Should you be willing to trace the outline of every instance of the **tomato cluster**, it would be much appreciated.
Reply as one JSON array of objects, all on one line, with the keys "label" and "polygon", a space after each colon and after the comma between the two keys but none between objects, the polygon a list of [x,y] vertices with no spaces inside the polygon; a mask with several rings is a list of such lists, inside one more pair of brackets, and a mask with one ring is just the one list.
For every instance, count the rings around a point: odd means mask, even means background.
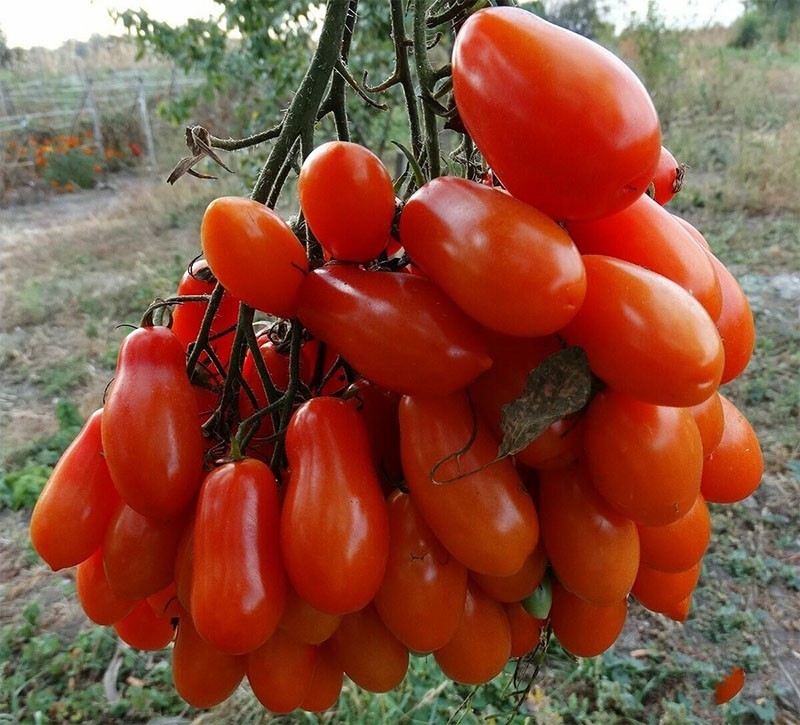
[{"label": "tomato cluster", "polygon": [[[347,141],[325,143],[308,156],[299,174],[299,201],[309,233],[300,235],[273,211],[254,201],[226,196],[211,203],[201,222],[203,255],[182,280],[171,329],[148,322],[124,339],[103,408],[94,414],[57,466],[34,511],[30,532],[36,549],[54,569],[77,565],[78,596],[90,619],[113,628],[131,646],[156,650],[174,641],[172,664],[176,689],[193,706],[208,707],[225,699],[245,676],[264,707],[275,712],[326,709],[336,701],[345,675],[367,691],[388,691],[404,680],[410,653],[431,653],[447,677],[462,683],[483,683],[554,635],[565,649],[578,656],[595,656],[613,644],[624,626],[630,596],[652,611],[684,621],[711,533],[707,502],[731,503],[752,494],[762,475],[761,453],[753,429],[718,387],[742,372],[753,350],[753,319],[742,290],[696,229],[665,209],[677,171],[659,161],[665,153],[650,99],[628,70],[607,53],[522,11],[499,8],[474,14],[458,35],[452,69],[460,117],[493,169],[488,183],[453,177],[434,178],[401,203],[379,158]],[[586,394],[562,407],[569,392],[535,374],[570,348],[585,352],[567,364],[569,377],[584,378]],[[522,84],[516,64],[558,68],[580,47],[582,62],[565,64],[567,76]],[[603,112],[586,120],[586,83],[602,88]],[[558,132],[550,112],[575,121],[568,138]],[[257,337],[252,307],[275,322]],[[514,93],[549,112],[517,117],[528,105]],[[514,83],[513,101],[487,92]],[[520,422],[545,421],[520,441]],[[502,127],[525,140],[499,142]]]}]

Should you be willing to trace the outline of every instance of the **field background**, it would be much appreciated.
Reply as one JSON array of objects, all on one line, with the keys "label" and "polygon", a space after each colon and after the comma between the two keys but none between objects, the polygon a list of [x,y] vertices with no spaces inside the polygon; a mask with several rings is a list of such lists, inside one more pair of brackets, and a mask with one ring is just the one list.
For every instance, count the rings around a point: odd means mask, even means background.
[{"label": "field background", "polygon": [[[75,603],[73,572],[50,573],[26,540],[30,509],[50,469],[85,417],[100,404],[124,332],[119,323],[136,323],[150,300],[172,293],[188,261],[199,252],[198,227],[205,204],[222,193],[246,193],[261,151],[227,156],[237,174],[212,182],[184,178],[172,188],[163,181],[182,154],[182,128],[153,116],[157,161],[136,157],[101,175],[92,189],[60,194],[40,182],[6,187],[0,212],[0,477],[0,722],[410,722],[475,721],[557,723],[800,723],[800,212],[800,43],[791,37],[783,43],[760,42],[748,48],[731,48],[735,28],[671,32],[655,24],[650,35],[617,39],[617,50],[642,74],[663,119],[665,145],[688,167],[685,188],[669,207],[699,228],[748,293],[755,315],[758,339],[755,356],[746,372],[724,390],[754,423],[764,450],[766,473],[757,494],[739,505],[713,508],[713,539],[688,621],[681,625],[632,605],[625,632],[616,646],[602,657],[576,662],[553,648],[527,696],[517,695],[511,672],[477,691],[443,682],[431,658],[416,658],[401,690],[373,697],[347,686],[337,709],[320,717],[268,718],[244,687],[232,701],[206,714],[185,707],[171,690],[167,653],[133,653],[105,630],[90,626]],[[75,46],[24,59],[1,80],[10,85],[44,73],[55,83],[75,73]],[[111,75],[131,68],[148,78],[168,78],[172,69],[152,59],[134,66],[133,50],[103,54],[101,45],[79,58],[84,67]],[[739,698],[717,709],[713,703],[713,685],[735,665],[744,665],[749,677]],[[225,103],[201,107],[199,118],[221,136],[227,120]]]}]

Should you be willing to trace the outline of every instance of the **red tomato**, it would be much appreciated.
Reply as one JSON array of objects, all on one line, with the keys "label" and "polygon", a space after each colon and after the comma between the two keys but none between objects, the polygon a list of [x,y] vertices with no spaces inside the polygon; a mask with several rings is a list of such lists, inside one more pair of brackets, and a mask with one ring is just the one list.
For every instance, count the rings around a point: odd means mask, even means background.
[{"label": "red tomato", "polygon": [[539,211],[504,193],[465,179],[450,176],[433,179],[412,195],[403,209],[400,221],[401,240],[410,258],[466,313],[486,327],[506,334],[528,337],[550,334],[560,329],[574,316],[585,295],[585,276],[580,254],[563,228]]},{"label": "red tomato", "polygon": [[129,506],[144,516],[160,519],[171,519],[180,515],[192,501],[202,479],[204,442],[198,418],[194,392],[187,376],[183,346],[175,334],[166,327],[142,327],[129,334],[120,346],[115,376],[108,390],[102,417],[102,443],[106,461],[116,488]]},{"label": "red tomato", "polygon": [[606,255],[632,262],[667,277],[685,289],[701,303],[712,319],[718,318],[722,308],[722,297],[719,280],[706,254],[672,215],[647,195],[643,195],[632,204],[616,214],[592,221],[570,223],[567,229],[581,253]]},{"label": "red tomato", "polygon": [[430,652],[446,644],[454,636],[463,607],[467,584],[467,569],[445,549],[421,517],[409,495],[398,491],[390,497],[388,504],[390,537],[389,544],[389,556],[383,581],[374,601],[376,609],[389,630],[409,649],[416,652]]},{"label": "red tomato", "polygon": [[76,589],[81,606],[86,615],[95,623],[106,626],[113,624],[127,615],[136,603],[134,599],[127,599],[119,597],[112,592],[104,571],[102,550],[98,548],[93,555],[78,565],[76,577]]},{"label": "red tomato", "polygon": [[311,682],[308,694],[301,704],[301,709],[310,712],[322,712],[333,706],[338,698],[343,684],[344,674],[341,667],[334,660],[333,656],[323,648],[319,648],[316,667]]},{"label": "red tomato", "polygon": [[739,693],[743,687],[745,682],[745,670],[741,667],[735,667],[724,679],[715,686],[715,702],[718,706],[729,701]]},{"label": "red tomato", "polygon": [[722,437],[724,422],[724,414],[721,399],[719,393],[714,393],[708,399],[690,408],[700,433],[704,455],[710,454],[718,444]]},{"label": "red tomato", "polygon": [[515,658],[524,656],[533,650],[539,643],[541,636],[541,631],[546,621],[532,616],[526,611],[520,602],[504,603],[504,609],[509,621],[511,632],[511,648],[510,657]]},{"label": "red tomato", "polygon": [[663,207],[682,189],[685,170],[685,164],[679,164],[671,152],[662,145],[658,164],[652,180],[652,192],[654,201]]},{"label": "red tomato", "polygon": [[544,576],[548,562],[542,539],[540,538],[538,545],[524,563],[519,571],[507,577],[494,577],[472,572],[470,576],[489,597],[505,603],[518,602],[530,595],[539,585]]},{"label": "red tomato", "polygon": [[745,417],[731,401],[724,396],[720,396],[722,401],[724,418],[723,436],[718,445],[705,459],[702,472],[701,491],[707,501],[715,503],[735,503],[748,497],[757,489],[763,474],[763,458],[757,435]]},{"label": "red tomato", "polygon": [[31,541],[37,552],[54,571],[79,564],[93,554],[102,543],[108,523],[120,502],[103,455],[101,436],[101,410],[97,410],[89,418],[77,436],[59,459],[37,501],[32,514],[30,525]]},{"label": "red tomato", "polygon": [[620,515],[595,492],[583,467],[573,466],[568,468],[542,472],[539,489],[539,505],[542,536],[550,563],[564,587],[580,598],[597,606],[609,606],[625,598],[630,591],[639,565],[639,543],[635,525],[631,520]]},{"label": "red tomato", "polygon": [[661,134],[657,113],[645,88],[633,72],[613,54],[588,39],[554,25],[521,8],[488,8],[471,15],[457,34],[452,60],[454,93],[459,116],[492,169],[512,195],[528,203],[557,220],[600,218],[624,208],[645,192],[657,168],[661,146]]},{"label": "red tomato", "polygon": [[313,334],[331,345],[353,365],[358,372],[380,386],[402,393],[427,394],[447,394],[468,383],[491,365],[478,325],[457,308],[430,280],[407,274],[368,271],[352,266],[340,264],[322,267],[309,274],[302,288],[298,312],[299,319]]},{"label": "red tomato", "polygon": [[689,595],[684,599],[666,608],[663,613],[668,617],[674,621],[681,623],[686,621],[691,608],[692,595]]},{"label": "red tomato", "polygon": [[672,215],[675,220],[690,234],[697,244],[708,251],[711,250],[709,243],[698,229],[685,219],[673,213]]},{"label": "red tomato", "polygon": [[[482,421],[474,415],[465,392],[461,391],[447,396],[403,396],[400,407],[401,457],[412,500],[438,539],[458,560],[473,571],[494,576],[509,576],[519,571],[537,544],[539,531],[536,509],[512,462],[506,458],[479,470],[497,456],[498,444]],[[439,483],[463,474],[462,478],[446,483]],[[436,466],[436,482],[431,478]]]},{"label": "red tomato", "polygon": [[267,465],[254,459],[241,459],[215,469],[206,477],[201,489],[194,521],[191,608],[194,623],[200,635],[214,647],[230,654],[241,654],[254,650],[272,636],[284,609],[286,580],[281,561],[278,534],[280,511],[276,479]]},{"label": "red tomato", "polygon": [[203,252],[212,271],[222,285],[245,304],[272,315],[287,318],[294,316],[300,287],[308,270],[306,254],[300,242],[289,227],[275,211],[254,200],[238,197],[221,197],[211,202],[204,213],[200,233]]},{"label": "red tomato", "polygon": [[188,611],[191,605],[191,593],[193,566],[194,524],[194,518],[192,517],[188,520],[180,539],[175,557],[174,578],[176,586],[176,594],[181,605]]},{"label": "red tomato", "polygon": [[389,543],[388,517],[377,474],[374,466],[365,424],[357,411],[340,398],[318,397],[305,402],[292,416],[286,436],[286,451],[290,472],[280,522],[281,549],[288,576],[297,593],[315,607],[327,613],[342,614],[359,610],[370,602],[378,590],[385,572]]},{"label": "red tomato", "polygon": [[341,620],[341,615],[326,614],[302,599],[290,585],[287,589],[286,606],[278,626],[285,631],[296,640],[310,644],[317,645],[328,639],[338,627]]},{"label": "red tomato", "polygon": [[699,579],[702,563],[698,562],[686,570],[674,572],[667,572],[654,569],[644,564],[640,566],[632,591],[637,600],[646,608],[655,612],[667,612],[691,595],[695,588]]},{"label": "red tomato", "polygon": [[486,683],[502,671],[511,654],[511,629],[508,618],[502,605],[489,597],[478,586],[470,585],[467,590],[464,611],[455,635],[446,645],[434,652],[434,658],[444,674],[451,679],[461,684],[474,685]]},{"label": "red tomato", "polygon": [[178,693],[190,706],[198,708],[209,708],[224,701],[235,691],[245,674],[246,658],[224,653],[216,649],[199,636],[189,615],[180,618],[171,661],[174,684]]},{"label": "red tomato", "polygon": [[164,648],[173,640],[175,632],[171,620],[157,615],[145,600],[140,600],[134,604],[133,609],[124,617],[112,625],[119,637],[130,646],[137,650],[156,651]]},{"label": "red tomato", "polygon": [[699,430],[690,410],[641,402],[621,393],[606,388],[594,397],[585,415],[584,443],[589,474],[596,490],[619,512],[638,523],[650,526],[662,526],[677,520],[693,506],[700,488],[700,480],[703,467],[703,449]]},{"label": "red tomato", "polygon": [[172,582],[160,591],[146,598],[146,600],[156,614],[163,617],[174,618],[179,618],[187,615],[187,610],[182,606],[177,597],[176,583]]},{"label": "red tomato", "polygon": [[667,525],[654,527],[638,525],[641,561],[651,568],[669,572],[675,572],[689,569],[701,560],[709,544],[711,531],[711,523],[708,508],[702,495],[698,495],[692,507],[682,517]]},{"label": "red tomato", "polygon": [[647,402],[673,406],[695,405],[709,397],[719,385],[724,362],[722,342],[714,324],[703,307],[680,286],[660,275],[628,262],[601,255],[585,255],[584,259],[587,275],[587,296],[576,317],[562,332],[566,341],[585,348],[592,370],[611,387]]},{"label": "red tomato", "polygon": [[350,142],[332,141],[321,145],[309,154],[303,162],[298,179],[298,192],[301,210],[310,229],[326,251],[335,259],[357,262],[366,262],[378,256],[387,245],[395,212],[395,197],[391,177],[379,158],[365,147]]}]

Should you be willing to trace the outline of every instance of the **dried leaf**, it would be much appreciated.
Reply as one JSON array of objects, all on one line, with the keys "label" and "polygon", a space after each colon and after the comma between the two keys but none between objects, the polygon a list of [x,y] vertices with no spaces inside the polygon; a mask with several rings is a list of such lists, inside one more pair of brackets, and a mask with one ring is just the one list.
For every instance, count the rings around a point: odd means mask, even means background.
[{"label": "dried leaf", "polygon": [[514,455],[526,447],[552,424],[567,415],[582,409],[588,402],[591,392],[591,374],[586,355],[582,348],[575,346],[560,351],[548,357],[529,373],[524,391],[519,398],[502,407],[500,425],[503,432],[503,438],[498,451],[498,457]]},{"label": "dried leaf", "polygon": [[192,154],[191,156],[183,157],[173,169],[167,179],[168,183],[173,184],[182,176],[187,173],[200,179],[216,179],[217,177],[198,173],[191,168],[204,158],[209,157],[217,164],[230,173],[234,173],[221,159],[211,147],[211,136],[207,129],[198,125],[186,128],[186,142]]}]

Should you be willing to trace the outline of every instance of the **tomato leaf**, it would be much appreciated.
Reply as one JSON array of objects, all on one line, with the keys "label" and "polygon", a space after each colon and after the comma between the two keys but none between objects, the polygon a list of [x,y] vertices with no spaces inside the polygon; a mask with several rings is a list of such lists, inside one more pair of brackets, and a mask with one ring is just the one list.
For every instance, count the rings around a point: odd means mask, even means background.
[{"label": "tomato leaf", "polygon": [[560,351],[548,357],[529,373],[525,388],[519,398],[501,407],[500,425],[504,435],[498,450],[498,457],[514,455],[526,447],[552,424],[567,415],[578,411],[587,404],[591,391],[591,374],[585,352],[581,347],[573,346]]}]

